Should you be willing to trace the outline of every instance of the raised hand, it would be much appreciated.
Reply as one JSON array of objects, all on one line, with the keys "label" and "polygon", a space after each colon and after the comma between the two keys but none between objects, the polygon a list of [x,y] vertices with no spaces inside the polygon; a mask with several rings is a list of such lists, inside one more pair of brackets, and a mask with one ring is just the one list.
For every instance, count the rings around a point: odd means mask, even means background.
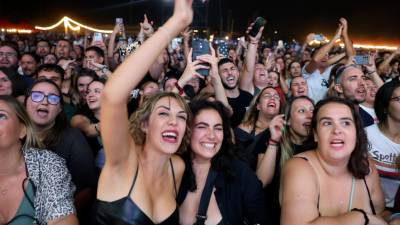
[{"label": "raised hand", "polygon": [[271,139],[276,141],[280,141],[280,140],[282,136],[282,132],[284,128],[285,124],[284,115],[282,114],[275,116],[271,121],[269,125],[269,129],[271,134]]},{"label": "raised hand", "polygon": [[334,36],[332,39],[332,41],[336,41],[336,40],[340,39],[340,38],[342,35],[343,30],[343,26],[340,22],[338,26],[338,27]]},{"label": "raised hand", "polygon": [[309,44],[310,42],[314,40],[315,33],[310,33],[306,36],[305,43]]},{"label": "raised hand", "polygon": [[184,28],[186,29],[182,31],[181,34],[184,40],[189,40],[192,33],[193,31],[189,28],[191,27],[186,27],[188,28]]},{"label": "raised hand", "polygon": [[146,14],[144,14],[144,19],[142,23],[140,23],[141,30],[145,36],[149,37],[150,36],[154,33],[153,22],[154,21],[149,22],[149,21]]},{"label": "raised hand", "polygon": [[192,61],[192,49],[190,49],[189,54],[187,58],[187,64],[185,69],[181,77],[178,82],[181,87],[182,87],[190,80],[194,77],[199,77],[200,79],[204,79],[204,76],[203,76],[197,72],[197,70],[202,69],[209,69],[209,67],[201,64],[204,63],[204,62],[199,59]]},{"label": "raised hand", "polygon": [[339,24],[341,24],[343,28],[342,35],[347,35],[348,29],[348,23],[346,19],[344,18],[340,18],[339,20]]},{"label": "raised hand", "polygon": [[174,12],[172,18],[174,18],[178,20],[183,27],[186,27],[190,25],[193,19],[193,13],[192,6],[193,0],[175,0],[174,8]]},{"label": "raised hand", "polygon": [[[262,35],[263,29],[264,31],[264,26],[262,26],[259,31],[255,37],[253,37],[250,35],[248,35],[250,42],[251,43],[255,43],[259,41]],[[250,34],[249,33],[254,25],[254,21],[247,29],[246,34]]]}]

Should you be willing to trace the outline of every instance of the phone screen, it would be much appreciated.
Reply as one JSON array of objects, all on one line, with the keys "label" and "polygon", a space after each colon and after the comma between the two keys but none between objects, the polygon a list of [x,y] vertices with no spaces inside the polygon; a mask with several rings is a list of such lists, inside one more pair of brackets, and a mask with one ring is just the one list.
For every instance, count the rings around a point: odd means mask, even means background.
[{"label": "phone screen", "polygon": [[[193,61],[196,60],[197,56],[208,54],[210,53],[209,44],[209,43],[207,40],[203,39],[193,39],[192,43],[192,47],[193,51],[192,52],[192,59]],[[198,73],[204,76],[206,76],[209,74],[209,70],[207,69],[201,69],[197,70]]]},{"label": "phone screen", "polygon": [[221,42],[218,46],[218,50],[219,54],[223,56],[224,58],[228,58],[229,54],[228,46],[225,42]]},{"label": "phone screen", "polygon": [[369,55],[356,55],[354,58],[355,63],[358,65],[365,65],[369,64]]},{"label": "phone screen", "polygon": [[96,42],[103,42],[103,38],[101,33],[97,32],[95,32],[93,37],[93,41]]}]

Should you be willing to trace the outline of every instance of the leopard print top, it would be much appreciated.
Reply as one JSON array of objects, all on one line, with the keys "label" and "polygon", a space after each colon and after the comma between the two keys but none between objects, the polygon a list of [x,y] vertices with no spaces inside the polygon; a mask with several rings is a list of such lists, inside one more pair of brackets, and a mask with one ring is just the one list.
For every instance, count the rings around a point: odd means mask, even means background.
[{"label": "leopard print top", "polygon": [[50,221],[75,213],[75,210],[73,202],[73,194],[75,190],[75,187],[71,180],[71,176],[68,170],[64,159],[50,151],[30,148],[23,150],[29,178],[34,183],[34,197],[35,217],[39,224],[46,224]]}]

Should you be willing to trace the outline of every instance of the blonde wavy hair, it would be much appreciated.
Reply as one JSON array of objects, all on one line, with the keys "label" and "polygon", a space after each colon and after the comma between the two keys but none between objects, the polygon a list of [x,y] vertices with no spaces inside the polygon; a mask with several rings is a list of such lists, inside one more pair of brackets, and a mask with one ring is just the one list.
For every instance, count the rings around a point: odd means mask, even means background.
[{"label": "blonde wavy hair", "polygon": [[186,102],[182,97],[175,93],[169,92],[164,92],[160,93],[157,93],[150,96],[144,101],[143,105],[132,114],[129,119],[129,124],[130,122],[129,129],[130,133],[136,145],[144,145],[146,137],[146,133],[142,129],[143,125],[148,124],[151,114],[154,110],[154,108],[158,101],[164,98],[168,98],[176,100],[178,103],[184,110],[187,113],[186,128],[181,144],[178,149],[177,153],[181,153],[185,151],[189,143],[191,132],[190,128],[192,117],[190,109]]}]

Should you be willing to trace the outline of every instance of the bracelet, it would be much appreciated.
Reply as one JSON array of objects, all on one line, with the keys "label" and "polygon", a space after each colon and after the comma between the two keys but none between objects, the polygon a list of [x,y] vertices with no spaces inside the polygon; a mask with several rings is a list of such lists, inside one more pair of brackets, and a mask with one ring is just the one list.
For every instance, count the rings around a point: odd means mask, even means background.
[{"label": "bracelet", "polygon": [[367,72],[368,75],[370,75],[376,72],[376,69],[375,71]]},{"label": "bracelet", "polygon": [[177,83],[179,82],[175,82],[175,86],[178,90],[179,91],[179,95],[182,96],[184,92],[184,89]]},{"label": "bracelet", "polygon": [[278,146],[280,142],[272,139],[271,137],[268,142],[269,145],[274,146]]},{"label": "bracelet", "polygon": [[354,208],[350,211],[354,212],[352,211],[356,211],[362,213],[364,218],[364,225],[368,225],[369,223],[369,219],[365,211],[361,209],[355,208]]}]

